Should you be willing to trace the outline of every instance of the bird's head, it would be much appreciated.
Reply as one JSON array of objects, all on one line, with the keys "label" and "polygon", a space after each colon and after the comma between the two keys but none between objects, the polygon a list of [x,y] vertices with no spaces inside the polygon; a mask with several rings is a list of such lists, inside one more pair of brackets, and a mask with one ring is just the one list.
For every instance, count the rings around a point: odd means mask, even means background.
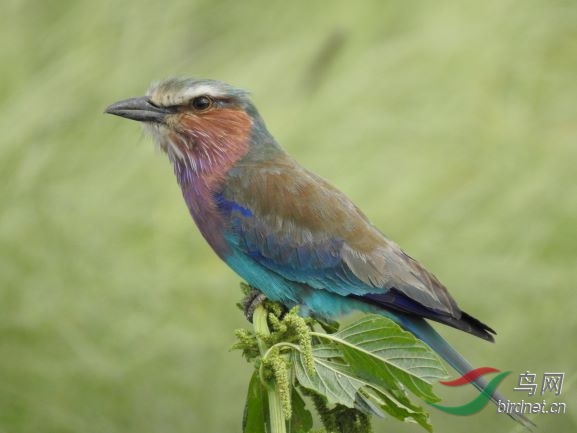
[{"label": "bird's head", "polygon": [[245,91],[219,81],[176,78],[172,78],[152,85],[145,96],[127,99],[115,103],[106,108],[105,112],[141,122],[162,150],[166,153],[178,172],[192,172],[206,175],[215,171],[224,172],[250,152],[255,147],[278,147],[267,131],[263,121]]}]

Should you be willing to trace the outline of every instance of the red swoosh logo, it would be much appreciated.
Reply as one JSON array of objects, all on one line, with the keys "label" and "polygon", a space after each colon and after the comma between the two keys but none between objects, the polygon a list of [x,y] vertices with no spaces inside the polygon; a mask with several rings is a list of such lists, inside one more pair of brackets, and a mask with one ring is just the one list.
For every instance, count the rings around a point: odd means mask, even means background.
[{"label": "red swoosh logo", "polygon": [[473,381],[484,374],[496,372],[500,372],[500,370],[490,367],[481,367],[470,371],[463,375],[461,377],[451,381],[440,381],[441,384],[448,386],[458,386],[463,385],[469,383]]}]

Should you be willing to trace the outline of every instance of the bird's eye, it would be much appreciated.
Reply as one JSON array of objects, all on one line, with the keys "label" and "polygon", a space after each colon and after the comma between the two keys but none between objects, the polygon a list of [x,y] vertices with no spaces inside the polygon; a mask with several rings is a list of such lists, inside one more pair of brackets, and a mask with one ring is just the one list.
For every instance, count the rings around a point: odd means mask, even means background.
[{"label": "bird's eye", "polygon": [[195,110],[200,111],[204,111],[208,109],[212,106],[213,102],[213,101],[210,97],[206,96],[200,96],[193,98],[190,104]]}]

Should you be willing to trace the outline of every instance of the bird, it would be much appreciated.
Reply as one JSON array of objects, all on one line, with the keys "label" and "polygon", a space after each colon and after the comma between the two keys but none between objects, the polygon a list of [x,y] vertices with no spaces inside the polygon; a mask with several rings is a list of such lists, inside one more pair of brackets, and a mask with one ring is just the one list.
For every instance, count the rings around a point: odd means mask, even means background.
[{"label": "bird", "polygon": [[[306,169],[285,151],[270,133],[247,91],[218,80],[176,77],[153,83],[144,96],[122,100],[107,107],[105,113],[141,122],[145,130],[169,159],[189,211],[201,234],[220,259],[249,284],[270,299],[288,307],[299,306],[301,314],[333,319],[353,311],[378,313],[392,320],[427,344],[461,375],[473,370],[473,366],[437,332],[428,321],[439,322],[493,343],[496,332],[486,324],[462,310],[443,284],[392,240],[388,239],[346,195],[323,178]],[[526,427],[533,423],[521,414],[508,414]],[[473,383],[481,392],[488,383],[480,376]],[[495,404],[506,399],[496,390],[491,398]]]}]

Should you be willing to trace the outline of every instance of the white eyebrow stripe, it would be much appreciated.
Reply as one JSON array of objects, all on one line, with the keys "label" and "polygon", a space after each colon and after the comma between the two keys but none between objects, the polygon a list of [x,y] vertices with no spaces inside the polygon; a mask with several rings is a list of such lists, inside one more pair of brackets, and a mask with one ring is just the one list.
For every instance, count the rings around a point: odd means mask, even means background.
[{"label": "white eyebrow stripe", "polygon": [[187,104],[193,99],[202,95],[206,95],[215,99],[224,99],[241,102],[248,99],[248,92],[233,87],[222,82],[210,80],[174,79],[169,79],[162,82],[153,84],[147,92],[148,98],[154,103],[160,106],[178,106]]},{"label": "white eyebrow stripe", "polygon": [[204,85],[195,86],[191,88],[186,90],[182,95],[183,102],[191,99],[198,96],[205,95],[216,97],[223,97],[227,95],[225,92],[219,90],[213,86],[206,84],[202,84]]}]

